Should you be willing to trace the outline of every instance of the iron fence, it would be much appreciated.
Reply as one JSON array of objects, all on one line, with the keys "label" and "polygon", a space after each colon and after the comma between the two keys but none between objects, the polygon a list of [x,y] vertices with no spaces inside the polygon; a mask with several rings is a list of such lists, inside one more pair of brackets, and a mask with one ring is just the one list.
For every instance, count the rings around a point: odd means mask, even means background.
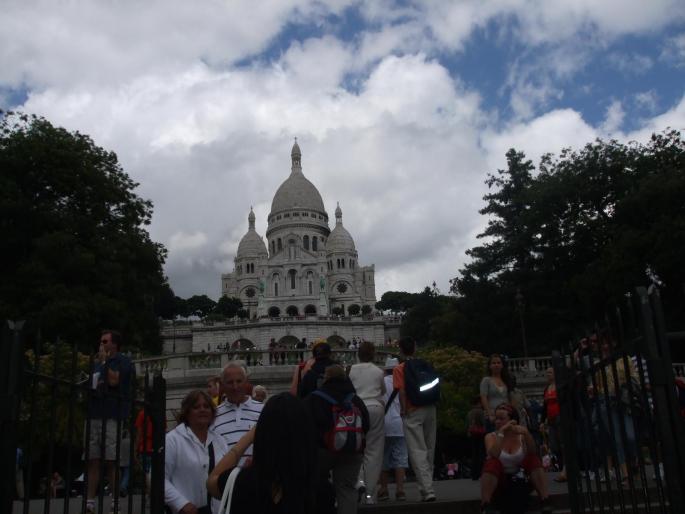
[{"label": "iron fence", "polygon": [[577,347],[553,355],[553,363],[560,406],[564,461],[567,471],[570,509],[574,513],[652,512],[677,514],[685,512],[685,434],[669,346],[669,335],[666,331],[658,288],[636,288],[624,306],[613,309],[601,324],[580,340]]},{"label": "iron fence", "polygon": [[[162,514],[164,507],[164,460],[166,383],[160,374],[152,375],[148,373],[136,378],[132,363],[130,387],[110,388],[106,379],[103,386],[94,387],[97,383],[95,355],[81,354],[75,345],[58,342],[50,344],[42,343],[39,330],[27,329],[23,322],[3,323],[0,352],[0,391],[7,391],[0,398],[0,463],[3,477],[15,477],[0,481],[0,511],[8,513],[86,513],[89,484],[89,476],[99,476],[95,506],[98,513],[109,512]],[[141,468],[136,445],[136,415],[142,411],[143,427],[151,426],[151,433],[139,434],[143,441],[151,435],[152,450],[149,454],[151,463],[148,480]],[[92,455],[89,442],[92,436],[101,441],[114,440],[114,477],[106,487],[105,444],[98,445],[99,455]],[[93,405],[107,403],[118,415],[103,420],[93,415]],[[129,465],[127,496],[120,495],[120,487],[127,461]],[[88,472],[89,463],[98,467],[98,473]],[[128,434],[128,448],[121,447]]]}]

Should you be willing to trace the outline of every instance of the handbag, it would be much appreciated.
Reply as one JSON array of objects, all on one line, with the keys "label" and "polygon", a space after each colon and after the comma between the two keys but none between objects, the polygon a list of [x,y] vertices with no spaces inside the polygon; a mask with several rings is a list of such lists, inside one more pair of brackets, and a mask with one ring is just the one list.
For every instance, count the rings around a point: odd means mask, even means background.
[{"label": "handbag", "polygon": [[225,486],[224,489],[221,500],[219,510],[217,514],[230,514],[233,490],[237,476],[241,469],[240,467],[236,466],[230,473]]}]

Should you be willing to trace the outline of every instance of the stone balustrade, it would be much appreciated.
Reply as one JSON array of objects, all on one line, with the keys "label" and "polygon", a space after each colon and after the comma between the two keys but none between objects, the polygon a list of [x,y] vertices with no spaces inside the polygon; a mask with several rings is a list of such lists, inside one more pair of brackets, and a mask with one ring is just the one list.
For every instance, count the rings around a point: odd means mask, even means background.
[{"label": "stone balustrade", "polygon": [[[253,349],[255,350],[232,350],[220,352],[193,352],[155,357],[138,359],[134,361],[139,374],[160,372],[166,376],[170,371],[185,370],[221,370],[230,360],[239,360],[245,363],[248,368],[261,367],[292,366],[299,363],[304,358],[309,358],[312,351],[308,349],[298,350],[284,350],[278,349],[274,351]],[[349,349],[333,349],[333,359],[344,365],[350,365],[358,362],[357,350]],[[387,357],[397,355],[399,351],[396,347],[377,347],[376,352],[375,363],[380,366],[384,365]]]}]

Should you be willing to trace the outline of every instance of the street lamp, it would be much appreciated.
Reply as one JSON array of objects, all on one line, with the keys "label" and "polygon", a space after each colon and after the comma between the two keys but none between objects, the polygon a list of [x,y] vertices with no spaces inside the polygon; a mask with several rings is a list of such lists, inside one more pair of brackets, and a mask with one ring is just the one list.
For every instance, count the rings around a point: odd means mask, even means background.
[{"label": "street lamp", "polygon": [[524,358],[527,359],[528,355],[527,343],[525,327],[524,314],[525,300],[520,288],[517,288],[515,299],[520,320],[521,330],[521,335],[523,344],[523,348]]}]

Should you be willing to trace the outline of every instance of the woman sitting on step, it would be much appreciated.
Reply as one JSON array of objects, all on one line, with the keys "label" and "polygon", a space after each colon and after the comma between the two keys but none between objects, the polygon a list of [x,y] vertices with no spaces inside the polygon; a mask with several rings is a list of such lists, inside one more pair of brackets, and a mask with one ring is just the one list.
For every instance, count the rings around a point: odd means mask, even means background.
[{"label": "woman sitting on step", "polygon": [[483,512],[492,512],[494,503],[501,505],[501,510],[508,512],[525,512],[531,487],[536,490],[541,502],[541,512],[544,514],[552,512],[549,502],[547,485],[541,461],[537,454],[536,445],[531,435],[525,427],[518,424],[518,412],[507,402],[495,407],[495,431],[485,435],[485,446],[487,457],[483,467],[481,478],[481,502]]}]

